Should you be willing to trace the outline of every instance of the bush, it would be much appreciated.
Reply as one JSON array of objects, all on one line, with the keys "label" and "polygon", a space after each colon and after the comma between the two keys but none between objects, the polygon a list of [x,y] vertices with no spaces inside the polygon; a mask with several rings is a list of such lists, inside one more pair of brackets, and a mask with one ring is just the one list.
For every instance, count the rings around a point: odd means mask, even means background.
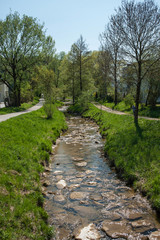
[{"label": "bush", "polygon": [[46,115],[47,115],[47,119],[52,119],[54,111],[54,108],[52,103],[46,103],[43,105]]}]

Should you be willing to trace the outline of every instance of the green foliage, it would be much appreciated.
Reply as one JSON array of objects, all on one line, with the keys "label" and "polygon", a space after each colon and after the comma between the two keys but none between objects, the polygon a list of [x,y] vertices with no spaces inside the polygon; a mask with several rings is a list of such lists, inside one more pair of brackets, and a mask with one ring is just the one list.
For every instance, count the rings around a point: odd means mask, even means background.
[{"label": "green foliage", "polygon": [[90,101],[94,99],[93,98],[91,92],[87,91],[83,92],[82,93],[79,97],[78,99],[78,103],[83,109],[84,110],[88,110],[90,102],[92,102]]},{"label": "green foliage", "polygon": [[37,239],[39,240],[50,239],[53,231],[53,229],[47,225],[47,215],[43,207],[44,200],[41,192],[40,173],[43,172],[43,165],[48,164],[49,158],[52,148],[52,142],[54,142],[59,135],[62,129],[66,129],[65,119],[63,114],[57,110],[54,105],[54,115],[53,119],[46,120],[44,109],[43,108],[37,111],[14,118],[1,123],[0,124],[0,204],[0,239],[16,240],[19,239]]},{"label": "green foliage", "polygon": [[4,21],[0,21],[0,51],[1,53],[0,58],[1,64],[2,80],[5,84],[6,83],[12,93],[12,100],[14,106],[20,106],[20,100],[22,87],[26,86],[26,82],[31,84],[30,81],[30,76],[29,72],[33,71],[33,67],[41,60],[38,57],[40,53],[43,43],[45,39],[45,35],[43,29],[44,26],[40,24],[35,18],[29,17],[25,15],[21,18],[19,14],[16,12],[8,15]]},{"label": "green foliage", "polygon": [[52,103],[45,103],[44,105],[44,109],[47,116],[47,120],[48,119],[52,118],[54,112],[54,108]]},{"label": "green foliage", "polygon": [[[102,111],[91,105],[89,109],[85,112],[81,111],[84,117],[88,117],[94,119],[99,125],[101,134],[106,137],[105,151],[109,158],[111,164],[114,164],[121,177],[130,184],[134,184],[134,188],[140,188],[150,199],[154,207],[160,211],[160,155],[160,139],[159,135],[160,129],[160,121],[152,121],[141,119],[139,121],[139,126],[136,127],[132,116],[120,115],[113,114]],[[76,112],[79,108],[76,106]],[[74,110],[72,106],[72,112]]]}]

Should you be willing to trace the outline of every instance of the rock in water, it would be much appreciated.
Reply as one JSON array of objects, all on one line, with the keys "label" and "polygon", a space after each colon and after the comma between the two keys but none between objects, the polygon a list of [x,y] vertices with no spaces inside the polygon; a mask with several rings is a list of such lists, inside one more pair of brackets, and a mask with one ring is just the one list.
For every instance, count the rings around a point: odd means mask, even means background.
[{"label": "rock in water", "polygon": [[83,167],[87,166],[87,162],[83,162],[85,161],[78,163],[77,162],[76,166]]},{"label": "rock in water", "polygon": [[80,230],[80,234],[79,232],[75,237],[75,239],[80,240],[94,240],[92,239],[97,240],[99,240],[101,236],[100,235],[100,234],[93,223],[89,224],[89,225],[85,227]]},{"label": "rock in water", "polygon": [[61,180],[57,182],[56,185],[58,189],[62,189],[66,187],[67,184],[66,184],[65,180]]}]

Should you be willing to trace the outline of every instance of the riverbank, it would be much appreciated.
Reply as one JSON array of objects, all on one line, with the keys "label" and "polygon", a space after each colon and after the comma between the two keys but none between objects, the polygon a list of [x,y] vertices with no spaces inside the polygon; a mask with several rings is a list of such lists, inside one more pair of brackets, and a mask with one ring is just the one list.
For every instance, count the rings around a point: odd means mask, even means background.
[{"label": "riverbank", "polygon": [[45,115],[43,108],[33,112],[10,119],[4,122],[0,123],[0,200],[0,239],[15,240],[22,239],[38,239],[40,240],[49,239],[52,233],[52,229],[48,225],[47,221],[48,217],[46,212],[43,207],[43,203],[44,199],[42,193],[40,178],[44,170],[48,171],[47,167],[49,163],[49,157],[52,151],[52,146],[53,144],[59,136],[61,131],[67,128],[65,121],[64,115],[56,109],[54,105],[54,115],[53,119],[48,120]]},{"label": "riverbank", "polygon": [[136,128],[134,124],[133,117],[125,115],[117,115],[110,113],[104,112],[92,105],[91,104],[89,108],[86,112],[78,106],[71,107],[70,110],[72,112],[77,111],[81,113],[84,117],[88,117],[96,121],[100,128],[101,133],[106,139],[105,149],[105,153],[108,157],[111,165],[115,166],[117,171],[121,177],[129,184],[133,185],[135,189],[139,189],[144,194],[148,196],[152,205],[156,210],[160,212],[160,148],[159,150],[160,143],[160,139],[159,135],[160,129],[160,121],[151,121],[144,119],[139,119],[139,127]]}]

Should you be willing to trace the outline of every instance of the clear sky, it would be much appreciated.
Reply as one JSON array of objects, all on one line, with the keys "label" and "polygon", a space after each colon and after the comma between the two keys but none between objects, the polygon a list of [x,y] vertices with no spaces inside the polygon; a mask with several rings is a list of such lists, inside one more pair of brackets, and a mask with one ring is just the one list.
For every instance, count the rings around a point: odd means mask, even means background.
[{"label": "clear sky", "polygon": [[[18,11],[22,16],[23,14],[37,18],[41,22],[39,23],[44,23],[47,30],[47,35],[51,35],[56,42],[56,46],[57,52],[63,51],[68,52],[70,49],[72,44],[77,41],[81,34],[86,41],[88,45],[89,50],[98,50],[100,44],[98,38],[99,38],[99,34],[103,32],[105,28],[105,26],[108,22],[111,15],[114,14],[114,10],[121,5],[121,0],[0,0],[0,19],[4,20],[6,16],[10,13],[10,9],[13,12]],[[158,0],[156,2],[160,2],[160,0]]]}]

